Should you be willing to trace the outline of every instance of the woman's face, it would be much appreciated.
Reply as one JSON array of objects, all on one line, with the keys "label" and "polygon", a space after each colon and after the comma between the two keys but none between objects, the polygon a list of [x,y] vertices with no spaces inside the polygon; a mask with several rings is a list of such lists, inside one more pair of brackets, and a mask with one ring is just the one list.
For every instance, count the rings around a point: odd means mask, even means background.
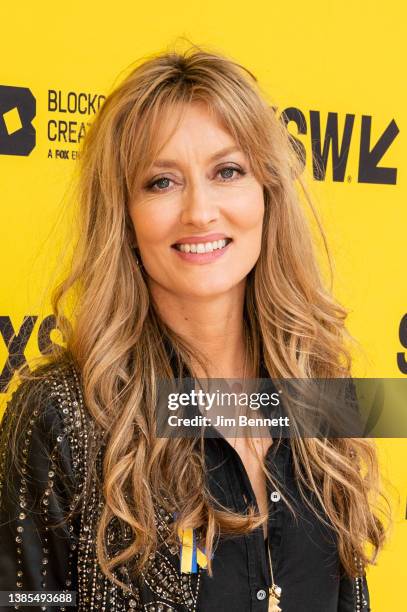
[{"label": "woman's face", "polygon": [[[264,207],[263,188],[252,172],[247,157],[237,146],[233,138],[210,114],[203,103],[189,104],[180,124],[143,179],[142,184],[132,201],[129,210],[142,260],[151,288],[158,284],[165,291],[184,297],[211,297],[230,291],[242,283],[255,264],[260,254]],[[165,140],[174,126],[171,120],[162,125],[159,137]]]}]

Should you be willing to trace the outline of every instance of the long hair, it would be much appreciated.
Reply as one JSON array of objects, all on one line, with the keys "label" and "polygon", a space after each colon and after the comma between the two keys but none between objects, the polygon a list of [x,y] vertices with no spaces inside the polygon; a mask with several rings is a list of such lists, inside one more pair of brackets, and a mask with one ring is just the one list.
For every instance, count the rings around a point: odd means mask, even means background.
[{"label": "long hair", "polygon": [[[69,274],[53,293],[52,309],[65,339],[67,353],[80,370],[86,408],[105,438],[103,494],[104,505],[97,531],[97,554],[104,573],[118,583],[112,572],[120,563],[137,559],[136,571],[142,570],[159,542],[153,513],[159,504],[175,514],[174,539],[179,527],[195,527],[202,535],[209,562],[218,536],[223,533],[247,533],[267,519],[253,510],[243,516],[215,504],[206,485],[203,446],[192,439],[159,439],[155,435],[157,378],[174,376],[171,354],[181,374],[185,365],[192,372],[192,357],[207,371],[205,359],[186,340],[167,326],[158,313],[149,292],[143,268],[136,263],[132,249],[134,231],[127,206],[162,144],[157,139],[160,125],[169,115],[180,118],[187,104],[203,101],[223,124],[249,158],[254,174],[263,186],[265,208],[260,258],[247,277],[244,310],[244,326],[248,355],[255,372],[261,358],[271,378],[331,378],[351,376],[350,337],[345,327],[346,309],[333,298],[331,289],[326,287],[316,259],[313,236],[301,197],[309,204],[326,246],[325,236],[303,177],[303,161],[274,107],[268,103],[253,74],[234,60],[193,45],[185,51],[170,51],[143,59],[107,97],[82,143],[78,187],[78,237]],[[349,575],[358,574],[355,556],[365,565],[374,562],[387,533],[376,508],[382,494],[374,443],[364,439],[292,438],[293,465],[300,490],[308,504],[310,490],[326,514],[337,536],[340,560]],[[104,546],[107,526],[116,516],[130,527],[132,541],[117,555],[109,559]],[[74,306],[68,297],[75,294]]]}]

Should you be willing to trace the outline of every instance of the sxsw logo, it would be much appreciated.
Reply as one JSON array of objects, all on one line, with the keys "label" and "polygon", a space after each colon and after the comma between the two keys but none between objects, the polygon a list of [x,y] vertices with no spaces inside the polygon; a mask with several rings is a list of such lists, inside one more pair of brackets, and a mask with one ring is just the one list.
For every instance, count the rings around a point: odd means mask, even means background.
[{"label": "sxsw logo", "polygon": [[0,154],[5,155],[12,155],[25,156],[29,155],[34,148],[36,143],[36,136],[35,129],[31,122],[34,118],[36,113],[36,101],[31,91],[27,88],[0,85]]},{"label": "sxsw logo", "polygon": [[[373,137],[372,119],[371,115],[362,115],[359,130],[355,125],[355,114],[346,113],[343,130],[339,130],[339,115],[335,112],[328,112],[325,130],[322,129],[322,112],[310,109],[308,117],[299,109],[295,107],[288,107],[281,114],[281,120],[287,125],[292,122],[296,125],[297,135],[305,135],[310,144],[311,152],[312,175],[315,180],[321,181],[327,178],[328,159],[332,159],[332,181],[337,182],[351,182],[352,176],[347,172],[349,151],[351,147],[357,148],[357,162],[356,175],[358,183],[395,185],[397,181],[397,168],[387,167],[383,164],[383,159],[399,132],[399,128],[393,118],[381,133]],[[306,148],[301,141],[290,133],[301,161],[304,166],[307,159]]]},{"label": "sxsw logo", "polygon": [[[0,316],[0,337],[3,340],[8,352],[8,356],[3,366],[2,371],[0,365],[0,393],[5,393],[16,369],[22,366],[28,367],[27,361],[24,352],[30,339],[34,334],[34,328],[38,319],[38,315],[25,315],[20,328],[15,331],[10,316]],[[37,344],[41,354],[46,355],[53,343],[51,337],[51,333],[57,329],[54,315],[47,315],[40,323],[36,336]]]}]

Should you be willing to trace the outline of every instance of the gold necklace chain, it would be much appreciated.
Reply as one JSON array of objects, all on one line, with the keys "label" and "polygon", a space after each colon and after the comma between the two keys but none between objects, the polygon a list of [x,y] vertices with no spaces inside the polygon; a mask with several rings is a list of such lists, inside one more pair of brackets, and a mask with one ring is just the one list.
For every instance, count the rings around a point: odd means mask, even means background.
[{"label": "gold necklace chain", "polygon": [[[268,556],[270,571],[272,585],[269,589],[269,604],[268,608],[269,612],[282,612],[282,610],[279,606],[280,599],[282,590],[279,586],[275,584],[274,579],[271,557],[270,546],[268,539],[267,551],[268,549]],[[246,339],[246,347],[244,365],[243,380],[245,383],[247,369],[248,357],[248,347],[247,336]],[[236,442],[236,434],[233,445],[233,448],[235,448]]]},{"label": "gold necklace chain", "polygon": [[269,606],[268,608],[269,612],[283,612],[279,605],[282,589],[274,583],[274,579],[272,565],[270,547],[269,538],[267,541],[267,545],[269,564],[272,584],[269,590]]}]

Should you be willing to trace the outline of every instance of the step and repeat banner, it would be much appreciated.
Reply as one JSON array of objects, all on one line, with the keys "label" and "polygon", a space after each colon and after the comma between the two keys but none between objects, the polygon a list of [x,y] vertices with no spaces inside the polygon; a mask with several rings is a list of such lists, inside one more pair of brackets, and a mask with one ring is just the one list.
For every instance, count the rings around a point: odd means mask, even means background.
[{"label": "step and repeat banner", "polygon": [[[293,1],[285,5],[264,1],[221,3],[208,0],[204,3],[156,0],[153,5],[120,0],[111,5],[73,0],[65,5],[48,2],[10,4],[2,9],[0,96],[1,295],[0,302],[0,419],[16,369],[28,358],[40,354],[49,341],[62,341],[50,313],[49,290],[59,278],[74,207],[72,186],[79,146],[107,94],[130,69],[132,64],[151,54],[193,43],[234,58],[253,72],[266,96],[288,118],[288,128],[305,153],[306,165],[304,169],[327,235],[334,262],[334,293],[349,310],[348,327],[360,346],[355,352],[355,377],[407,378],[407,222],[404,127],[407,119],[407,89],[403,69],[405,6],[401,0],[352,2]],[[383,471],[394,509],[395,523],[392,535],[376,566],[368,571],[373,611],[403,610],[407,569],[406,471],[407,447],[404,439],[377,440]],[[14,332],[13,357],[10,361],[7,346]],[[313,166],[313,157],[319,158],[322,170]]]}]

